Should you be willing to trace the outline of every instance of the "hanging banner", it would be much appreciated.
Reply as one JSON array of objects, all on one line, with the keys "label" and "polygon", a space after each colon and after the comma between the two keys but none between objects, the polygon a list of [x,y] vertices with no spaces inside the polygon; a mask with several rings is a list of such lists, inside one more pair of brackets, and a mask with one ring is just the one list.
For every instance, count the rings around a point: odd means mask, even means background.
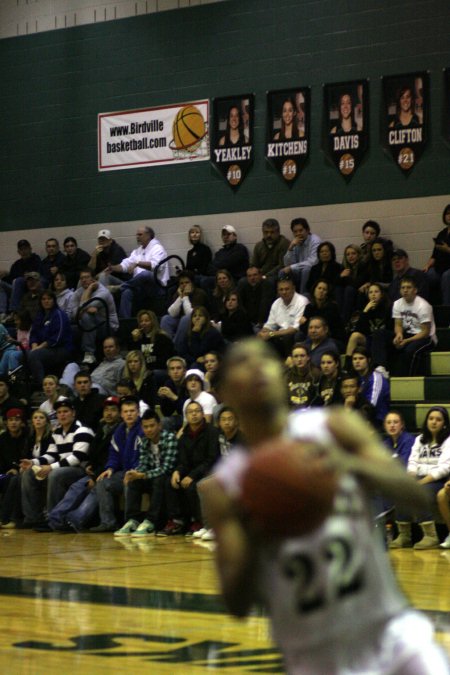
[{"label": "hanging banner", "polygon": [[209,160],[209,141],[208,132],[209,100],[113,113],[103,113],[98,115],[98,171],[105,171],[197,161]]},{"label": "hanging banner", "polygon": [[324,84],[324,116],[323,149],[328,159],[332,162],[347,181],[351,179],[359,167],[368,148],[369,142],[369,84],[367,80],[359,80],[342,83]]},{"label": "hanging banner", "polygon": [[267,131],[266,158],[280,173],[286,184],[292,185],[307,161],[309,152],[310,95],[310,89],[307,87],[267,92]]},{"label": "hanging banner", "polygon": [[443,135],[446,142],[450,147],[450,68],[446,68],[444,71],[444,100],[443,123],[442,127],[443,129]]},{"label": "hanging banner", "polygon": [[412,169],[420,158],[426,146],[429,111],[429,74],[424,72],[403,75],[383,77],[383,108],[381,113],[382,117],[382,142],[385,149],[389,151],[399,168],[407,175]]},{"label": "hanging banner", "polygon": [[254,93],[213,99],[213,117],[211,126],[213,130],[213,138],[211,160],[213,164],[226,180],[232,189],[237,189],[242,183],[253,161],[253,135],[254,113]]}]

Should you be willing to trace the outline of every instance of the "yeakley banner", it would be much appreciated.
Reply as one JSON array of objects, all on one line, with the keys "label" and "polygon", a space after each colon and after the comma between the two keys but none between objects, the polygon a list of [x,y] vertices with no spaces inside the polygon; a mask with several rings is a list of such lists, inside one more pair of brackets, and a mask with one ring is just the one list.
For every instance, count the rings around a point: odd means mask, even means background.
[{"label": "yeakley banner", "polygon": [[98,170],[103,171],[137,168],[175,163],[209,160],[209,136],[208,132],[209,100],[204,100],[187,103],[112,113],[102,113],[98,115]]}]

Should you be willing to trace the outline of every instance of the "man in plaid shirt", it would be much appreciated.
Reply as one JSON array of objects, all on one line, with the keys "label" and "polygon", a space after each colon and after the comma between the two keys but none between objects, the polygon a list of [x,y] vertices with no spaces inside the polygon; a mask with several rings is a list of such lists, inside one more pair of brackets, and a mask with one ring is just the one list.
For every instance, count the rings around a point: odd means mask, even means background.
[{"label": "man in plaid shirt", "polygon": [[[144,436],[140,440],[138,464],[135,469],[128,470],[124,477],[125,517],[126,521],[125,525],[113,534],[118,537],[129,536],[140,538],[151,535],[161,523],[165,479],[171,475],[178,461],[178,445],[175,433],[163,430],[158,414],[148,408],[143,414],[141,423]],[[139,523],[141,515],[141,498],[144,493],[148,493],[151,497],[150,508],[143,521]]]}]

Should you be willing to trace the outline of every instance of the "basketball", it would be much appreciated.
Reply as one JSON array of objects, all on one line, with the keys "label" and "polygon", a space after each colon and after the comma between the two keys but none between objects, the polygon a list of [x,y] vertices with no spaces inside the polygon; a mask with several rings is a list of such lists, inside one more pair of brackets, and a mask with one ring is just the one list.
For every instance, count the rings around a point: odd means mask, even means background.
[{"label": "basketball", "polygon": [[173,123],[173,144],[176,149],[181,150],[185,150],[192,152],[196,149],[205,135],[206,131],[205,122],[201,113],[197,107],[190,105],[179,110]]},{"label": "basketball", "polygon": [[325,464],[323,454],[317,451],[317,447],[310,443],[280,439],[259,446],[253,451],[242,484],[241,504],[253,524],[267,535],[277,537],[296,536],[308,534],[320,526],[332,510],[337,484],[336,473]]}]

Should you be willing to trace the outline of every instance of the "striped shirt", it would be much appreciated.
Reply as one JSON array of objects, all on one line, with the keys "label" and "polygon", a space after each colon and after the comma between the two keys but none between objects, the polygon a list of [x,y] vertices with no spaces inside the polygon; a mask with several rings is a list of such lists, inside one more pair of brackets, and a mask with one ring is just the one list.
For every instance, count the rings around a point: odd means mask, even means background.
[{"label": "striped shirt", "polygon": [[94,433],[90,428],[83,426],[79,421],[75,421],[66,433],[60,426],[53,431],[52,440],[45,454],[32,460],[33,464],[42,465],[51,465],[53,469],[64,467],[71,467],[86,466],[90,444],[94,437]]}]

